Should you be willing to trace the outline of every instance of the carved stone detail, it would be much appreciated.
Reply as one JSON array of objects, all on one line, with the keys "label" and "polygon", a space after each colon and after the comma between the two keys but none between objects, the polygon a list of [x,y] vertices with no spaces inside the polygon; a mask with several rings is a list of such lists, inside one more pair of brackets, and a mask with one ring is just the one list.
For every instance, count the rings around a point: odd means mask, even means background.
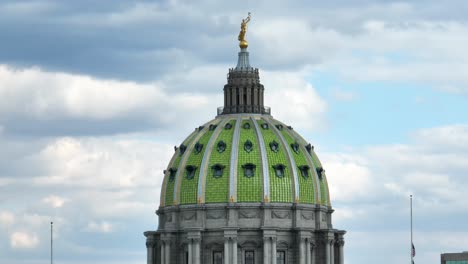
[{"label": "carved stone detail", "polygon": [[197,219],[197,215],[196,212],[184,212],[182,216],[183,220],[188,221],[192,220],[196,220]]},{"label": "carved stone detail", "polygon": [[302,219],[307,220],[313,220],[314,218],[314,213],[312,212],[302,212],[301,215]]},{"label": "carved stone detail", "polygon": [[257,210],[240,210],[239,213],[239,218],[245,218],[249,219],[254,218],[258,218],[258,214]]},{"label": "carved stone detail", "polygon": [[207,214],[207,219],[220,219],[225,218],[225,211],[219,210],[211,210],[213,211],[208,211]]},{"label": "carved stone detail", "polygon": [[271,210],[271,218],[284,219],[289,219],[291,218],[291,214],[290,211],[277,211],[273,210],[272,212]]}]

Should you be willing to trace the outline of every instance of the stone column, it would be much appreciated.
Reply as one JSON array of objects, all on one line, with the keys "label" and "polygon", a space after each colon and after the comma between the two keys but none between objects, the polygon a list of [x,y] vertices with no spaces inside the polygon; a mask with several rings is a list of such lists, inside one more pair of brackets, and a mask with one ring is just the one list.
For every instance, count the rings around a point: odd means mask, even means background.
[{"label": "stone column", "polygon": [[330,249],[330,242],[329,240],[325,240],[325,264],[331,264]]},{"label": "stone column", "polygon": [[264,106],[264,88],[260,88],[262,89],[259,89],[260,93],[260,102],[261,106]]},{"label": "stone column", "polygon": [[254,85],[253,88],[254,93],[253,104],[255,108],[258,108],[259,104],[258,99],[258,89],[256,85]]},{"label": "stone column", "polygon": [[300,239],[299,252],[299,263],[301,264],[305,264],[305,249],[306,251],[305,246],[305,239],[301,237]]},{"label": "stone column", "polygon": [[263,260],[264,258],[263,264],[271,264],[269,260],[270,260],[270,237],[265,237],[263,238],[264,242],[263,255]]},{"label": "stone column", "polygon": [[251,110],[252,112],[253,108],[253,104],[251,96],[251,88],[252,90],[251,86],[249,86],[246,91],[247,91],[247,104],[248,106]]},{"label": "stone column", "polygon": [[338,241],[339,251],[339,264],[344,264],[344,245],[345,243],[343,239],[341,239]]},{"label": "stone column", "polygon": [[193,264],[193,254],[192,239],[188,239],[189,243],[188,241],[187,247],[188,257],[188,263],[186,264]]},{"label": "stone column", "polygon": [[232,100],[231,109],[233,111],[237,111],[237,103],[238,105],[237,98],[237,88],[232,88],[231,93]]},{"label": "stone column", "polygon": [[335,241],[333,240],[331,240],[330,245],[330,264],[335,264],[334,255],[335,257]]},{"label": "stone column", "polygon": [[311,264],[311,252],[310,241],[311,240],[307,239],[306,244],[306,264]]},{"label": "stone column", "polygon": [[160,245],[160,250],[161,260],[161,264],[164,264],[165,262],[165,242],[161,240]]},{"label": "stone column", "polygon": [[197,238],[195,239],[193,239],[194,247],[193,252],[194,250],[194,259],[193,264],[200,264],[200,247],[201,239]]},{"label": "stone column", "polygon": [[225,237],[224,242],[224,263],[226,264],[230,264],[229,251],[230,251],[229,248],[229,238],[227,237]]},{"label": "stone column", "polygon": [[233,238],[232,241],[232,252],[231,250],[232,258],[232,264],[237,264],[237,259],[238,255],[237,248],[237,238]]},{"label": "stone column", "polygon": [[313,240],[310,245],[312,250],[311,255],[311,264],[316,264],[316,250],[317,252],[316,248],[317,248],[315,243]]},{"label": "stone column", "polygon": [[155,243],[153,239],[151,238],[152,239],[147,239],[146,245],[147,249],[147,264],[154,264],[155,261],[154,256],[154,251]]},{"label": "stone column", "polygon": [[170,264],[171,260],[170,251],[170,241],[166,241],[165,246],[165,260],[164,264]]},{"label": "stone column", "polygon": [[276,242],[277,241],[276,237],[272,237],[271,244],[271,262],[272,264],[276,264],[277,260],[276,253],[277,255]]}]

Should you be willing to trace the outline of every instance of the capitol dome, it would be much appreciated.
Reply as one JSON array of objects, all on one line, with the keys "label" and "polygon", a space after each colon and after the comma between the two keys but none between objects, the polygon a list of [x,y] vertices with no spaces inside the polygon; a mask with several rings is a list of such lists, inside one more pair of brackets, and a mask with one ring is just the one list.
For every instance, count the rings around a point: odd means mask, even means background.
[{"label": "capitol dome", "polygon": [[294,264],[343,264],[344,231],[332,228],[332,211],[327,180],[324,170],[311,144],[298,134],[288,123],[277,120],[272,117],[270,108],[264,105],[264,87],[261,83],[258,70],[250,65],[245,36],[246,24],[250,20],[250,16],[243,21],[239,38],[241,50],[238,55],[237,66],[229,70],[224,91],[224,106],[217,109],[216,118],[204,124],[199,124],[185,140],[174,147],[175,152],[164,172],[159,208],[156,212],[159,218],[157,231],[145,231],[148,259],[147,264],[198,264],[202,263],[217,264]]},{"label": "capitol dome", "polygon": [[325,174],[321,164],[314,151],[313,146],[306,141],[290,126],[275,119],[270,114],[240,113],[233,113],[225,114],[221,113],[214,119],[198,127],[177,147],[166,171],[161,191],[160,206],[221,203],[259,203],[263,202],[278,203],[311,204],[330,206],[328,187]]}]

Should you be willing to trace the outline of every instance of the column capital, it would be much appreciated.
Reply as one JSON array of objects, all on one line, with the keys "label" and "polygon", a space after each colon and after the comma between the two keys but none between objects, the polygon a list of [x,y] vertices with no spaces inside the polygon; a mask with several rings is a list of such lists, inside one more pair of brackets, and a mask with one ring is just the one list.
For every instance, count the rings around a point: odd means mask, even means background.
[{"label": "column capital", "polygon": [[322,240],[321,239],[320,243],[326,245],[332,245],[334,243],[334,239],[328,238],[326,238]]},{"label": "column capital", "polygon": [[154,241],[147,241],[146,243],[146,247],[149,248],[154,248],[156,246],[156,242]]},{"label": "column capital", "polygon": [[336,242],[337,245],[342,247],[343,245],[344,247],[345,241],[344,239],[343,239],[338,239]]},{"label": "column capital", "polygon": [[317,242],[314,240],[310,240],[310,244],[312,248],[316,248],[317,246]]},{"label": "column capital", "polygon": [[237,236],[225,236],[224,239],[225,242],[232,241],[237,242]]},{"label": "column capital", "polygon": [[161,240],[161,243],[166,244],[170,244],[171,243],[171,239],[167,238],[161,238],[160,242]]}]

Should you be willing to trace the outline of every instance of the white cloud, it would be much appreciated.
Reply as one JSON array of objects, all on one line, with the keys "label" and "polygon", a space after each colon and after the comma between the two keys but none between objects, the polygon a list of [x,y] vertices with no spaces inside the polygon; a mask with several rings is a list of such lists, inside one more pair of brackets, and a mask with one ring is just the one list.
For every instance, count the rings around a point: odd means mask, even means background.
[{"label": "white cloud", "polygon": [[15,221],[15,215],[13,213],[6,211],[0,211],[0,224],[1,226],[5,226],[7,227],[12,225]]},{"label": "white cloud", "polygon": [[108,233],[113,232],[114,227],[113,226],[111,223],[104,221],[99,222],[91,221],[91,223],[90,221],[85,229],[85,231],[91,232],[104,233]]},{"label": "white cloud", "polygon": [[[94,128],[85,122],[93,122],[101,126],[97,132],[101,133],[109,127],[117,127],[109,133],[124,133],[128,131],[139,131],[151,128],[170,126],[185,126],[184,120],[189,117],[184,114],[191,111],[208,113],[207,108],[212,105],[210,97],[197,92],[192,89],[181,93],[173,89],[171,85],[160,82],[153,84],[145,84],[123,81],[99,79],[83,75],[76,75],[58,72],[47,72],[37,68],[16,69],[0,64],[0,118],[5,120],[2,126],[4,131],[8,132],[15,127],[33,126],[28,131],[32,133],[46,129],[54,130],[67,129],[67,125],[46,127],[47,122],[69,122],[69,127],[76,127],[75,130],[86,128],[91,134]],[[222,87],[215,87],[219,92],[219,98],[221,98]],[[214,104],[211,110],[214,114],[216,109]],[[168,87],[166,91],[164,87]]]},{"label": "white cloud", "polygon": [[430,149],[436,150],[440,148],[443,150],[448,148],[451,149],[468,149],[468,125],[463,125],[459,125],[445,126],[433,128],[426,129],[422,129],[418,131],[414,134],[415,140],[419,141],[419,142],[428,144]]},{"label": "white cloud", "polygon": [[15,232],[10,235],[10,246],[15,249],[31,249],[37,247],[39,243],[39,239],[36,233],[31,233],[19,231]]},{"label": "white cloud", "polygon": [[68,200],[59,196],[54,195],[50,195],[42,199],[42,202],[49,205],[50,206],[54,208],[59,208],[63,206]]},{"label": "white cloud", "polygon": [[329,183],[330,195],[333,199],[333,201],[345,201],[349,202],[359,198],[368,197],[374,194],[375,187],[373,185],[371,174],[368,163],[364,157],[359,157],[358,155],[344,154],[324,154],[320,156],[325,169]]},{"label": "white cloud", "polygon": [[165,168],[172,152],[172,147],[167,144],[163,144],[146,140],[145,141],[132,139],[104,138],[77,138],[68,137],[64,138],[60,138],[52,142],[42,150],[40,156],[45,166],[48,170],[48,174],[34,179],[39,184],[50,184],[66,186],[83,187],[89,187],[124,188],[142,186],[155,186],[155,181]]},{"label": "white cloud", "polygon": [[319,95],[312,86],[301,74],[293,73],[264,72],[262,80],[265,87],[265,105],[272,107],[272,115],[280,121],[287,121],[290,125],[309,130],[323,130],[326,126],[324,115],[327,109],[327,104]]}]

